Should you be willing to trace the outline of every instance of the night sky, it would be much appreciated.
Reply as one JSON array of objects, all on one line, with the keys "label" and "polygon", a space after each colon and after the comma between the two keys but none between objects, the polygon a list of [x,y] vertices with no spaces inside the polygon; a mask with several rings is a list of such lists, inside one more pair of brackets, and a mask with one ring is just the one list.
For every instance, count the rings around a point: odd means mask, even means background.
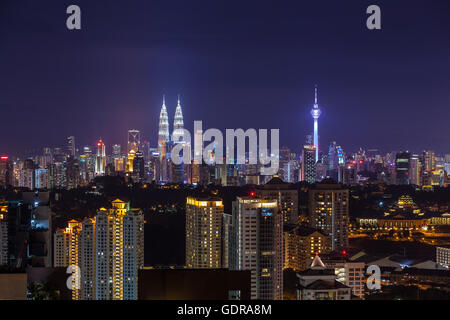
[{"label": "night sky", "polygon": [[[0,106],[1,110],[0,153],[18,155],[47,146],[66,146],[65,137],[75,135],[77,146],[93,145],[101,135],[110,153],[112,143],[125,144],[127,129],[140,129],[143,138],[156,145],[158,120],[162,98],[165,93],[171,127],[176,105],[177,93],[181,95],[185,126],[191,130],[194,120],[203,120],[203,128],[280,128],[280,144],[298,152],[312,128],[311,110],[315,83],[319,88],[319,103],[323,112],[319,122],[321,149],[326,149],[330,141],[336,141],[347,152],[356,151],[359,147],[377,148],[384,152],[396,150],[420,151],[426,148],[450,154],[450,1],[446,0],[351,0],[303,1],[225,0],[160,1],[146,0],[0,0]],[[66,7],[72,4],[80,5],[82,12],[82,31],[69,31],[66,27]],[[382,12],[382,31],[371,31],[366,28],[366,7],[372,4],[380,5]]]}]

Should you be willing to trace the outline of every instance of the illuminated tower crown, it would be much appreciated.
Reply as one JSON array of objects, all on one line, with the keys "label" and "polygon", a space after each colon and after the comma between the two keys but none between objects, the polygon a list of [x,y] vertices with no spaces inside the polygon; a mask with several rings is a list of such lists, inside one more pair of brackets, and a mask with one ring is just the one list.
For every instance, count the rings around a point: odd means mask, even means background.
[{"label": "illuminated tower crown", "polygon": [[179,95],[178,98],[178,102],[175,113],[174,122],[173,141],[177,141],[184,140],[179,138],[184,136],[184,124],[182,112]]},{"label": "illuminated tower crown", "polygon": [[312,111],[311,109],[311,114],[313,118],[314,119],[318,119],[320,117],[321,113],[318,103],[317,86],[315,86],[315,101],[313,107]]},{"label": "illuminated tower crown", "polygon": [[317,91],[317,86],[315,86],[315,100],[311,114],[314,120],[314,138],[313,142],[316,149],[316,163],[318,160],[319,147],[318,136],[318,119],[321,115],[321,111],[318,104]]},{"label": "illuminated tower crown", "polygon": [[170,141],[169,128],[168,115],[165,103],[165,97],[163,97],[163,103],[161,109],[159,121],[158,140],[158,151],[160,154],[160,156],[164,156],[166,153],[166,143]]}]

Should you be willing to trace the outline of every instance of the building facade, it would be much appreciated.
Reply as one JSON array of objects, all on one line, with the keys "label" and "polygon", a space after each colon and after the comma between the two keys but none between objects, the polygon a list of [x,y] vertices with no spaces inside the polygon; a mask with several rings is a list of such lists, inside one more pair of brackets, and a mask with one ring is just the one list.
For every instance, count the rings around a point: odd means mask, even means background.
[{"label": "building facade", "polygon": [[54,267],[61,267],[71,265],[78,266],[80,274],[80,284],[78,289],[74,291],[72,298],[76,300],[137,300],[138,270],[144,266],[144,219],[142,211],[138,209],[131,209],[129,203],[117,199],[112,202],[111,209],[101,208],[94,218],[86,218],[81,222],[74,220],[69,221],[67,229],[58,229],[54,236]]},{"label": "building facade", "polygon": [[309,205],[310,227],[322,230],[330,239],[331,250],[333,251],[348,247],[349,211],[349,190],[336,183],[335,181],[328,179],[324,179],[321,183],[317,183],[315,187],[309,190]]},{"label": "building facade", "polygon": [[277,199],[270,200],[251,197],[237,197],[237,200],[233,202],[233,209],[232,228],[233,238],[230,252],[232,255],[230,258],[231,269],[238,270],[251,270],[251,295],[252,299],[276,300],[281,300],[283,296],[283,218],[278,209]]},{"label": "building facade", "polygon": [[186,266],[189,268],[222,268],[223,226],[223,204],[221,199],[212,197],[204,198],[196,197],[198,198],[188,197],[186,205]]}]

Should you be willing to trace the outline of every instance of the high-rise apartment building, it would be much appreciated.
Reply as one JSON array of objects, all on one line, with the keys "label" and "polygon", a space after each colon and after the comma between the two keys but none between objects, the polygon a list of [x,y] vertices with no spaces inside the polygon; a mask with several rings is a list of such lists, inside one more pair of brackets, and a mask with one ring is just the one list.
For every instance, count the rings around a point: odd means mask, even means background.
[{"label": "high-rise apartment building", "polygon": [[137,300],[137,275],[138,269],[143,268],[144,246],[143,216],[142,211],[130,209],[129,203],[117,199],[112,202],[112,207],[109,209],[101,208],[96,216],[95,227],[95,295],[97,300]]},{"label": "high-rise apartment building", "polygon": [[311,227],[322,230],[330,238],[331,250],[335,250],[348,247],[348,234],[349,212],[349,190],[342,187],[341,185],[330,179],[324,179],[321,183],[317,183],[315,187],[309,190],[309,197],[308,201],[310,222]]},{"label": "high-rise apartment building", "polygon": [[230,269],[239,270],[251,270],[251,299],[277,300],[282,300],[283,294],[283,217],[278,208],[278,204],[276,199],[266,200],[253,197],[237,197],[237,200],[233,202],[232,235],[232,239],[230,249]]},{"label": "high-rise apartment building", "polygon": [[144,266],[144,219],[142,211],[130,208],[129,203],[117,199],[112,202],[111,209],[101,208],[94,218],[87,218],[80,222],[75,220],[69,221],[67,229],[57,230],[54,237],[55,241],[54,254],[54,266],[77,265],[80,269],[80,287],[77,292],[73,294],[73,299],[90,300],[137,300],[138,270]]},{"label": "high-rise apartment building", "polygon": [[279,211],[283,216],[283,224],[297,224],[298,220],[298,190],[282,180],[278,177],[274,176],[271,180],[256,190],[256,194],[259,198],[267,200],[271,200],[276,199],[279,207]]},{"label": "high-rise apartment building", "polygon": [[299,271],[306,270],[310,265],[316,254],[322,254],[330,251],[329,238],[319,230],[311,228],[299,226],[292,228],[285,228],[284,235],[284,269],[292,269],[295,271]]},{"label": "high-rise apartment building", "polygon": [[80,253],[80,277],[81,300],[95,300],[95,259],[93,259],[95,252],[95,218],[85,218],[81,224],[81,231],[79,243]]},{"label": "high-rise apartment building", "polygon": [[188,197],[186,205],[186,266],[189,268],[221,268],[223,257],[223,210],[223,203],[221,199],[209,197],[207,198],[195,197]]}]

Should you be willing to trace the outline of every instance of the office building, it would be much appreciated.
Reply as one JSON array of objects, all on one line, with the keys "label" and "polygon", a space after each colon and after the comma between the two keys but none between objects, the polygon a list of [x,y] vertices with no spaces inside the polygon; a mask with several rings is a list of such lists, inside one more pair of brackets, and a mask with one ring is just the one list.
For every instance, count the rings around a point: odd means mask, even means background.
[{"label": "office building", "polygon": [[96,160],[95,165],[95,174],[96,176],[105,174],[106,160],[106,148],[104,143],[101,138],[100,138],[97,144]]},{"label": "office building", "polygon": [[427,171],[432,171],[436,169],[436,160],[434,151],[424,151],[422,155],[424,166],[424,170]]},{"label": "office building", "polygon": [[312,184],[316,181],[316,159],[315,161],[316,153],[316,149],[314,146],[310,145],[305,145],[302,150],[302,162],[300,179],[301,181],[305,181]]},{"label": "office building", "polygon": [[413,154],[410,159],[409,176],[409,183],[415,185],[420,186],[421,184],[421,170],[422,168],[420,160],[418,155],[417,154]]},{"label": "office building", "polygon": [[279,211],[276,199],[267,200],[254,197],[237,197],[237,200],[233,202],[232,234],[233,233],[232,243],[230,247],[230,268],[234,270],[251,270],[251,299],[276,300],[281,300],[283,295],[283,216]]},{"label": "office building", "polygon": [[76,154],[75,136],[69,136],[67,139],[67,153],[69,157],[75,158]]},{"label": "office building", "polygon": [[397,153],[395,162],[396,166],[395,170],[396,174],[396,184],[401,185],[406,185],[410,183],[410,177],[409,173],[410,165],[410,153],[408,152],[403,152],[401,153]]},{"label": "office building", "polygon": [[130,152],[132,149],[135,153],[140,147],[141,142],[140,137],[140,132],[139,130],[131,129],[133,130],[128,130],[127,149],[127,153],[131,153]]},{"label": "office building", "polygon": [[160,163],[157,181],[162,182],[167,182],[169,177],[168,168],[167,154],[168,150],[168,145],[170,141],[169,127],[168,114],[167,109],[165,103],[165,99],[163,96],[163,102],[160,113],[158,132],[158,151],[160,159]]}]

